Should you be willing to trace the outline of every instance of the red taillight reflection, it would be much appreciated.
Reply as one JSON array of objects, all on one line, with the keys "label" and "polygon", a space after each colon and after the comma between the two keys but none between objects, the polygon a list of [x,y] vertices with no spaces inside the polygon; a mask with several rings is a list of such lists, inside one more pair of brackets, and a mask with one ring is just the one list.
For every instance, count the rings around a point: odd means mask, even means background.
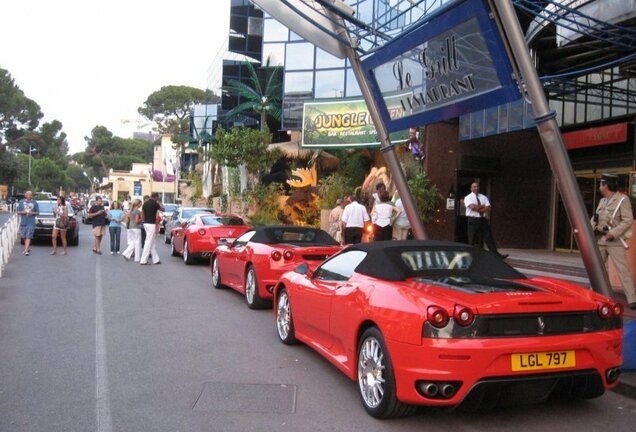
[{"label": "red taillight reflection", "polygon": [[612,316],[613,312],[613,309],[609,304],[605,303],[599,303],[598,306],[597,310],[599,315],[602,319],[608,319]]},{"label": "red taillight reflection", "polygon": [[462,326],[467,326],[473,323],[474,319],[474,315],[473,311],[469,308],[461,305],[456,305],[455,307],[453,316],[456,323]]},{"label": "red taillight reflection", "polygon": [[427,309],[427,321],[432,325],[437,328],[441,328],[447,325],[449,321],[449,317],[447,312],[443,308],[436,306],[429,306]]},{"label": "red taillight reflection", "polygon": [[283,253],[283,258],[286,260],[291,260],[294,256],[293,252],[290,250],[285,250]]},{"label": "red taillight reflection", "polygon": [[271,256],[271,258],[275,261],[277,261],[281,260],[282,256],[281,252],[277,251],[272,251]]}]

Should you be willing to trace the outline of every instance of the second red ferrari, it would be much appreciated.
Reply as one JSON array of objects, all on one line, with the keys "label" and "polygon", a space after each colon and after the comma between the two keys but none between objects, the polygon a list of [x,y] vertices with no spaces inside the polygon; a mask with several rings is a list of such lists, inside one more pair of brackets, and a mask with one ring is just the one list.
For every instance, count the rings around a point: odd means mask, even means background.
[{"label": "second red ferrari", "polygon": [[231,242],[245,232],[252,228],[243,219],[238,216],[229,214],[213,214],[204,213],[195,215],[184,224],[173,228],[172,233],[171,251],[173,256],[182,255],[185,263],[189,265],[194,263],[196,259],[209,257],[221,240]]},{"label": "second red ferrari", "polygon": [[341,250],[342,246],[326,232],[316,228],[296,226],[266,226],[250,230],[231,243],[220,245],[211,256],[212,285],[216,288],[228,286],[244,294],[249,308],[254,309],[268,307],[271,303],[273,287],[282,274],[295,268],[299,263],[306,262],[310,268],[314,268],[326,259]]}]

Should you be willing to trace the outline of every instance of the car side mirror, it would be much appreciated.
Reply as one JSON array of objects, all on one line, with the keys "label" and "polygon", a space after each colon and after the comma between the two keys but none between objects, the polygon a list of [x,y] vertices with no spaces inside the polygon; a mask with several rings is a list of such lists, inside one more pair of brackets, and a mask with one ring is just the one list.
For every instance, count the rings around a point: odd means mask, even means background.
[{"label": "car side mirror", "polygon": [[304,263],[300,263],[295,269],[295,271],[296,273],[305,275],[310,278],[312,275],[310,270],[308,264]]}]

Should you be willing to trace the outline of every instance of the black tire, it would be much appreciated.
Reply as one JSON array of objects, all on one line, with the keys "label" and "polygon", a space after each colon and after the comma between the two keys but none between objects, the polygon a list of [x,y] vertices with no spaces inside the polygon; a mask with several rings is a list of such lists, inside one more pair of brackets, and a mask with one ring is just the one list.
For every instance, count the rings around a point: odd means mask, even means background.
[{"label": "black tire", "polygon": [[223,287],[221,280],[221,274],[217,256],[212,256],[210,262],[212,282],[212,287],[216,289],[222,289]]},{"label": "black tire", "polygon": [[24,238],[21,238],[20,240],[20,244],[23,245],[25,244],[25,242]]},{"label": "black tire", "polygon": [[186,265],[190,265],[194,264],[195,260],[190,253],[188,247],[188,243],[187,238],[184,238],[183,250],[182,254],[184,262]]},{"label": "black tire", "polygon": [[416,407],[401,402],[397,399],[395,379],[391,359],[382,334],[376,327],[370,327],[363,333],[358,346],[357,368],[358,376],[358,388],[362,403],[368,414],[374,417],[382,419],[412,415],[416,411]]},{"label": "black tire", "polygon": [[164,231],[164,242],[165,244],[169,244],[171,243],[171,239],[167,232],[168,231]]},{"label": "black tire", "polygon": [[275,319],[277,331],[279,338],[283,344],[290,345],[298,343],[297,339],[295,337],[295,331],[289,296],[287,290],[283,287],[278,292],[275,313]]},{"label": "black tire", "polygon": [[258,281],[254,267],[250,264],[246,269],[245,284],[245,297],[247,304],[250,309],[261,309],[265,308],[269,306],[269,302],[261,298],[258,291]]},{"label": "black tire", "polygon": [[79,234],[76,236],[75,236],[68,240],[68,244],[71,246],[78,246],[79,244]]},{"label": "black tire", "polygon": [[171,242],[171,255],[174,256],[179,256],[179,254],[175,249],[175,247],[174,242]]}]

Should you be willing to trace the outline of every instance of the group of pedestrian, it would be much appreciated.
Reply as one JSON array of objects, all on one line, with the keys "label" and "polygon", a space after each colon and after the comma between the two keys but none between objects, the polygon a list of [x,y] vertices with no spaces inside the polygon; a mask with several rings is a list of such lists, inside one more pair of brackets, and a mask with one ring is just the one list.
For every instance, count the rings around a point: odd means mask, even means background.
[{"label": "group of pedestrian", "polygon": [[129,260],[134,256],[134,261],[146,266],[151,256],[153,264],[160,264],[160,259],[156,247],[156,236],[158,232],[158,212],[165,210],[160,202],[158,193],[152,193],[144,203],[137,199],[132,202],[130,211],[124,211],[118,201],[113,201],[110,210],[105,210],[101,197],[96,198],[95,203],[88,211],[88,215],[92,220],[93,232],[95,239],[94,253],[101,255],[101,242],[106,230],[107,224],[110,237],[110,255],[120,255],[120,240],[122,226],[127,226],[127,246],[123,253],[124,259]]},{"label": "group of pedestrian", "polygon": [[[156,238],[159,231],[159,211],[165,211],[157,193],[152,193],[143,204],[138,198],[131,203],[127,200],[123,203],[131,210],[125,210],[118,201],[113,201],[109,210],[105,208],[102,197],[97,196],[93,204],[88,210],[87,215],[91,220],[94,239],[93,253],[101,256],[101,245],[107,226],[110,238],[110,255],[122,255],[127,261],[134,257],[134,261],[146,266],[151,259],[153,264],[161,264],[156,245]],[[27,191],[24,198],[18,204],[16,212],[20,217],[20,235],[24,243],[24,255],[29,256],[31,251],[30,247],[36,227],[36,217],[40,215],[37,201],[33,199],[33,191]],[[52,229],[52,249],[49,255],[57,255],[59,238],[62,245],[61,255],[67,255],[67,241],[66,232],[69,227],[69,220],[68,207],[64,196],[58,196],[52,210],[55,218],[54,225]],[[127,227],[127,246],[123,253],[120,252],[122,227]]]}]

